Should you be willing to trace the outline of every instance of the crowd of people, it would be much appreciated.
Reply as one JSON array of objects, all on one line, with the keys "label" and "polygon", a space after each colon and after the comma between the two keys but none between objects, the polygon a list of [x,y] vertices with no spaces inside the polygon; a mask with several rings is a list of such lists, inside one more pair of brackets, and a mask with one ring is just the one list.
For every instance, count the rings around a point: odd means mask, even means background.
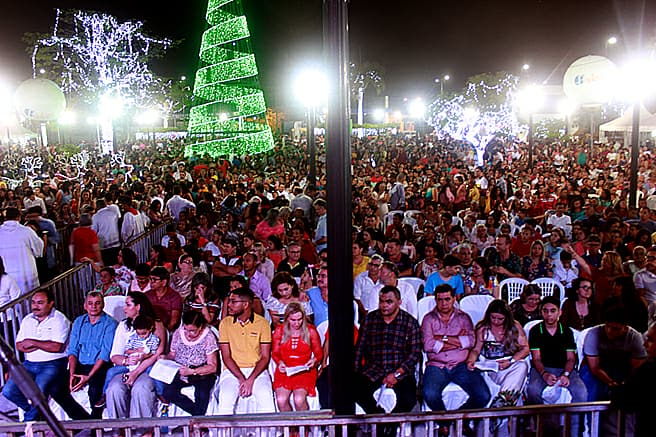
[{"label": "crowd of people", "polygon": [[[644,148],[639,164],[639,206],[628,206],[627,150],[617,145],[598,145],[593,152],[580,145],[543,145],[529,168],[522,146],[498,144],[488,150],[483,165],[475,165],[473,152],[461,142],[389,135],[352,140],[353,295],[358,315],[355,370],[358,402],[367,413],[386,410],[372,395],[383,386],[396,392],[396,404],[390,411],[410,411],[418,401],[415,368],[425,355],[420,394],[428,409],[444,410],[443,389],[452,381],[470,395],[462,408],[545,402],[545,387],[566,389],[572,402],[607,399],[625,385],[651,352],[643,346],[641,336],[656,316],[656,183],[651,151]],[[250,413],[308,409],[308,398],[318,394],[321,405],[331,405],[326,379],[328,362],[328,252],[325,153],[319,136],[318,181],[308,184],[302,147],[281,146],[261,156],[212,161],[202,158],[182,159],[183,145],[175,143],[125,150],[130,170],[112,168],[107,158],[94,157],[78,180],[72,167],[58,168],[54,149],[33,150],[46,161],[41,181],[25,181],[13,189],[0,185],[5,221],[0,227],[1,284],[12,277],[21,293],[10,285],[7,301],[38,286],[40,264],[49,265],[48,248],[57,223],[76,223],[68,243],[72,263],[92,262],[100,277],[98,285],[86,295],[85,314],[70,327],[46,290],[33,295],[32,313],[23,321],[17,342],[43,391],[60,402],[72,418],[85,417],[69,396],[86,386],[94,418],[106,408],[110,417],[152,417],[172,403],[193,415],[204,414],[214,398],[218,414],[242,412],[238,399],[253,397]],[[166,222],[166,236],[152,248],[148,262],[139,265],[133,252],[121,245],[151,226]],[[552,278],[564,287],[565,295],[544,296],[536,284],[526,284],[518,300],[511,301],[499,284],[507,278]],[[457,303],[471,294],[491,296],[483,318],[476,325]],[[125,321],[113,321],[101,313],[105,296],[125,296]],[[175,377],[165,383],[149,375],[162,357],[178,364]],[[10,381],[2,390],[5,395],[36,418]],[[588,329],[582,358],[576,356],[574,333]],[[70,383],[62,387],[46,375],[69,372]],[[435,308],[422,314],[419,302],[429,296]],[[51,331],[35,333],[40,323],[58,323]],[[482,373],[501,388],[492,396]],[[187,385],[195,387],[194,401],[180,393]],[[423,280],[419,288],[402,279],[411,277]],[[496,433],[507,431],[507,423],[494,423]],[[394,426],[380,432],[395,433]]]}]

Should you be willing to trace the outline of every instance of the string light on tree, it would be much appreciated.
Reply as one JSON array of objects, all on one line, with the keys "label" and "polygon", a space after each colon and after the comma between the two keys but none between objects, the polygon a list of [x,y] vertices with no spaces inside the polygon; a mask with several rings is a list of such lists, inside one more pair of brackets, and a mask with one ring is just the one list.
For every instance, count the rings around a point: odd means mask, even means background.
[{"label": "string light on tree", "polygon": [[206,19],[211,27],[202,35],[200,53],[200,67],[196,74],[193,96],[197,104],[191,108],[188,130],[195,143],[185,148],[185,156],[208,155],[213,158],[234,154],[240,155],[264,152],[273,148],[274,144],[271,129],[266,123],[266,106],[263,93],[258,83],[258,72],[254,54],[250,42],[250,33],[240,0],[209,0]]}]

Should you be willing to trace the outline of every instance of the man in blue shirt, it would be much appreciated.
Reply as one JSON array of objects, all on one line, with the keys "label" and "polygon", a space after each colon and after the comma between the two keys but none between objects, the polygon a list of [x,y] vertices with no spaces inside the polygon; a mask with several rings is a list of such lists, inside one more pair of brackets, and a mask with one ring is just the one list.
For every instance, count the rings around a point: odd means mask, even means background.
[{"label": "man in blue shirt", "polygon": [[84,308],[87,313],[75,319],[71,330],[67,352],[69,367],[69,390],[73,392],[83,389],[85,385],[89,385],[88,394],[91,407],[93,405],[92,418],[101,419],[103,407],[95,407],[103,394],[103,386],[107,371],[110,366],[110,354],[117,325],[117,321],[103,312],[104,302],[102,294],[98,292],[90,292],[85,299]]},{"label": "man in blue shirt", "polygon": [[314,314],[314,324],[317,326],[328,319],[328,270],[326,266],[322,266],[319,270],[317,276],[317,286],[310,288],[307,292]]}]

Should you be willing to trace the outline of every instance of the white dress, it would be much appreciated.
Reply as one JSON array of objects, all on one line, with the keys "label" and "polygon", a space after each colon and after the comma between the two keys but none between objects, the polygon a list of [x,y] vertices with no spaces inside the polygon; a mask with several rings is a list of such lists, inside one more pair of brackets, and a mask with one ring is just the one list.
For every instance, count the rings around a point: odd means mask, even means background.
[{"label": "white dress", "polygon": [[0,254],[4,263],[6,273],[14,278],[22,294],[25,294],[39,286],[39,281],[35,257],[43,255],[44,242],[32,229],[22,225],[16,221],[12,220],[8,220],[0,226]]}]

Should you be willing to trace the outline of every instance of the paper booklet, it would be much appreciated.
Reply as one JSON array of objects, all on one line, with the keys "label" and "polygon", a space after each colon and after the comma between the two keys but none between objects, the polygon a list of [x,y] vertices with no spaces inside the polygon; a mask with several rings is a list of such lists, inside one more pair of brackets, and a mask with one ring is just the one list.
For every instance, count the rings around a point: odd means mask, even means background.
[{"label": "paper booklet", "polygon": [[171,384],[182,365],[174,361],[165,359],[161,359],[156,361],[151,370],[149,374],[151,378],[158,380],[167,384]]}]

